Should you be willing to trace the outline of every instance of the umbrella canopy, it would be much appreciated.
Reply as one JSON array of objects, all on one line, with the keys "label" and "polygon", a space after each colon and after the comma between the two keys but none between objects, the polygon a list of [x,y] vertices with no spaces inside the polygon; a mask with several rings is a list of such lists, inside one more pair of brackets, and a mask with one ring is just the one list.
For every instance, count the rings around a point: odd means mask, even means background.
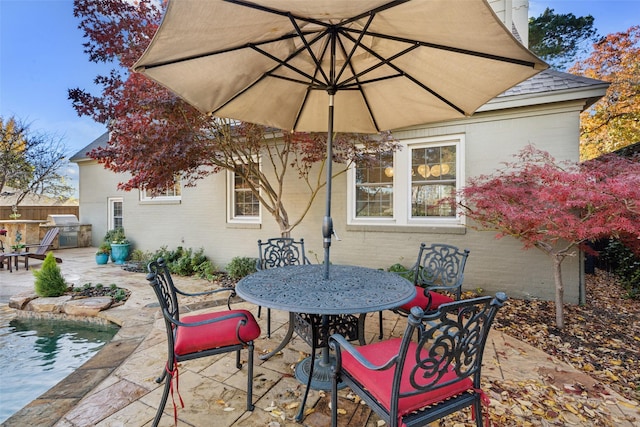
[{"label": "umbrella canopy", "polygon": [[326,92],[335,92],[334,131],[370,133],[471,115],[478,108],[507,89],[541,71],[547,66],[517,41],[484,0],[415,0],[411,1],[297,0],[232,1],[212,0],[170,0],[164,20],[150,46],[133,68],[162,84],[205,113],[296,131],[327,131],[328,115]]},{"label": "umbrella canopy", "polygon": [[[328,158],[332,159],[331,140],[334,131],[370,133],[467,116],[500,93],[546,68],[545,64],[523,46],[500,21],[486,0],[254,0],[170,0],[162,23],[148,48],[133,68],[168,88],[204,113],[296,131],[328,132]],[[323,227],[325,258],[328,273],[328,249],[333,229],[331,218],[331,167],[329,162],[327,170],[327,213]]]}]

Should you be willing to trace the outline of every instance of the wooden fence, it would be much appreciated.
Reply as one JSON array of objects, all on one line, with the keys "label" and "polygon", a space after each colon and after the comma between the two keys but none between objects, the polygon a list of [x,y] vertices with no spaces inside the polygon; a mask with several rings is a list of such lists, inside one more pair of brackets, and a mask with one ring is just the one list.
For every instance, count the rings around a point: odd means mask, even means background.
[{"label": "wooden fence", "polygon": [[[18,218],[21,220],[46,220],[48,215],[55,214],[72,214],[79,218],[79,206],[58,206],[54,205],[52,206],[18,206],[18,212],[21,216]],[[10,219],[9,215],[13,214],[11,206],[0,206],[0,219]]]}]

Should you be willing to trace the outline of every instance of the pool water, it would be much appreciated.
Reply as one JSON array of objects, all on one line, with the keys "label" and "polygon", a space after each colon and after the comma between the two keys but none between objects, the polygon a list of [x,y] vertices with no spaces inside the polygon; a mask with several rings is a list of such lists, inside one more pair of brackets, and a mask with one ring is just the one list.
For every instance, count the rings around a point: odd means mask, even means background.
[{"label": "pool water", "polygon": [[59,382],[88,360],[113,337],[119,328],[114,325],[103,325],[79,321],[30,319],[26,318],[15,318],[12,311],[5,306],[0,307],[0,377],[0,424],[5,420]]}]

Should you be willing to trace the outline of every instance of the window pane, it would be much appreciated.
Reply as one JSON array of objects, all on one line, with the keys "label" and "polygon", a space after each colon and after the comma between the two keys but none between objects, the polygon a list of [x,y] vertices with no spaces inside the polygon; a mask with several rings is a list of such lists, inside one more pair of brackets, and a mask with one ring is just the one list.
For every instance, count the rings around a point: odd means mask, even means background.
[{"label": "window pane", "polygon": [[113,216],[119,218],[123,217],[122,216],[122,202],[116,201],[117,202],[113,202]]},{"label": "window pane", "polygon": [[122,199],[118,198],[109,198],[108,201],[109,210],[108,217],[108,225],[109,229],[116,229],[123,226],[123,203]]},{"label": "window pane", "polygon": [[[248,216],[255,217],[259,216],[259,201],[256,195],[252,193],[248,182],[241,174],[234,174],[234,217],[239,217]],[[246,166],[240,166],[242,172],[245,170]]]},{"label": "window pane", "polygon": [[418,148],[412,150],[411,209],[411,217],[455,217],[455,203],[442,204],[441,200],[455,195],[456,187],[456,145]]},{"label": "window pane", "polygon": [[393,217],[393,178],[394,174],[393,163],[393,153],[386,153],[378,156],[376,160],[372,162],[368,162],[356,165],[356,184],[355,217]]},{"label": "window pane", "polygon": [[167,199],[178,200],[181,198],[181,191],[180,176],[175,176],[173,185],[165,187],[164,189],[142,189],[141,200],[148,200],[152,199],[159,200]]}]

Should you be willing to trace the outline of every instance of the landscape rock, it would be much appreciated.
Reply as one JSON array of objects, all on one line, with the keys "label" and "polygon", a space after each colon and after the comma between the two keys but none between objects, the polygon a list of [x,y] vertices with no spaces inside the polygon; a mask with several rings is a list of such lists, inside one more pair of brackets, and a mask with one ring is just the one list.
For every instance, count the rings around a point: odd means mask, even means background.
[{"label": "landscape rock", "polygon": [[24,310],[27,304],[31,301],[38,298],[38,295],[33,291],[26,291],[28,292],[23,292],[10,297],[8,305],[11,308],[19,310]]},{"label": "landscape rock", "polygon": [[62,312],[62,308],[64,304],[72,299],[72,297],[64,295],[59,297],[50,297],[38,298],[29,302],[26,309],[34,312],[43,312],[58,313]]},{"label": "landscape rock", "polygon": [[101,311],[109,308],[112,303],[112,299],[109,297],[94,297],[90,298],[86,298],[68,301],[69,302],[64,303],[63,312],[69,315],[82,316],[96,316]]}]

